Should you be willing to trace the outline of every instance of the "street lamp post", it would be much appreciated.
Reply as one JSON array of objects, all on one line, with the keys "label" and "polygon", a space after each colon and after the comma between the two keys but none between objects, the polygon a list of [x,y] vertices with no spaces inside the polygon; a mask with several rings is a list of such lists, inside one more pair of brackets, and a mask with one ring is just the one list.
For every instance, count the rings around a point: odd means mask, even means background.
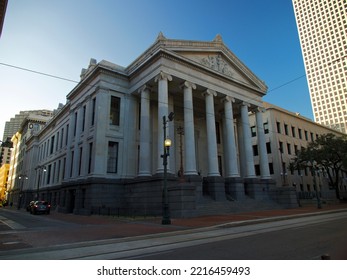
[{"label": "street lamp post", "polygon": [[163,120],[164,140],[164,144],[163,155],[160,156],[163,158],[164,175],[163,186],[163,204],[162,202],[163,211],[162,224],[171,224],[168,196],[167,179],[167,173],[168,157],[170,154],[169,152],[171,144],[172,144],[171,139],[167,138],[166,131],[166,127],[168,122],[173,120],[174,115],[175,114],[171,112],[168,117],[168,120],[166,120],[166,116],[163,116]]}]

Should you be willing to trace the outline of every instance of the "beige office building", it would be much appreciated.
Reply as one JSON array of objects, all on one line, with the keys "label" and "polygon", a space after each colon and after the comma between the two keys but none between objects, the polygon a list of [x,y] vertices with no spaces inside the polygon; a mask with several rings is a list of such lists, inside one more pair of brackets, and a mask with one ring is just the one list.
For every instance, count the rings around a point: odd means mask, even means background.
[{"label": "beige office building", "polygon": [[347,0],[327,0],[323,1],[301,0],[293,0],[293,4],[305,67],[315,121],[319,123],[341,131],[347,133],[347,112],[346,108],[347,104],[347,46],[346,34],[347,26]]}]

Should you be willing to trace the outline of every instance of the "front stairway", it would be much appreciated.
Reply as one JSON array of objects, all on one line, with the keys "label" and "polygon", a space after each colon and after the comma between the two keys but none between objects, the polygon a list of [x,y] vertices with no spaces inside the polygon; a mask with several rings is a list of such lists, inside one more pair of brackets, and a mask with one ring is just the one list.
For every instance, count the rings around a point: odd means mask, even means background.
[{"label": "front stairway", "polygon": [[284,207],[273,201],[269,201],[255,200],[251,198],[246,198],[241,201],[232,200],[218,201],[213,200],[210,196],[203,196],[202,200],[197,204],[196,211],[196,216],[206,216],[228,214],[232,213],[249,212],[263,210],[280,209]]}]

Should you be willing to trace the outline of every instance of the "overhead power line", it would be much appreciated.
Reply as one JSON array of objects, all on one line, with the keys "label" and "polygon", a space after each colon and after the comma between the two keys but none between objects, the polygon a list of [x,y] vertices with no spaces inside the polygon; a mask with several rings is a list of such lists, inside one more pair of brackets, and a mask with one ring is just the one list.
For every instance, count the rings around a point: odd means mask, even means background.
[{"label": "overhead power line", "polygon": [[[78,84],[80,82],[74,80],[62,77],[59,76],[46,73],[30,69],[9,64],[0,62],[0,65],[13,68],[24,71],[30,72],[35,74],[47,76],[53,78],[62,80]],[[306,74],[304,74],[300,76],[284,83],[276,87],[269,90],[267,91],[270,92],[271,92],[281,88],[298,80],[306,76]]]},{"label": "overhead power line", "polygon": [[24,71],[30,72],[36,74],[47,76],[53,78],[58,79],[75,83],[79,83],[79,81],[74,81],[76,80],[69,79],[62,77],[46,73],[38,71],[13,65],[0,62],[0,66],[1,65],[13,68]]}]

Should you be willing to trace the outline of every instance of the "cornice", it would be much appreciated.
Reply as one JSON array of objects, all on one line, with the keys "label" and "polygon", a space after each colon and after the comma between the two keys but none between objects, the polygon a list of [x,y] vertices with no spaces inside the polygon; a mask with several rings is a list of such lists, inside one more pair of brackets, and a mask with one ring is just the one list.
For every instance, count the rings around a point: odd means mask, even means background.
[{"label": "cornice", "polygon": [[94,78],[98,78],[100,74],[104,74],[112,76],[116,78],[126,80],[124,81],[129,81],[127,74],[114,69],[110,69],[99,64],[97,64],[93,70],[77,84],[75,88],[67,95],[67,99],[70,100],[77,94],[79,93],[88,87],[92,88],[96,88],[97,87],[96,83],[94,84],[91,83],[96,79]]}]

